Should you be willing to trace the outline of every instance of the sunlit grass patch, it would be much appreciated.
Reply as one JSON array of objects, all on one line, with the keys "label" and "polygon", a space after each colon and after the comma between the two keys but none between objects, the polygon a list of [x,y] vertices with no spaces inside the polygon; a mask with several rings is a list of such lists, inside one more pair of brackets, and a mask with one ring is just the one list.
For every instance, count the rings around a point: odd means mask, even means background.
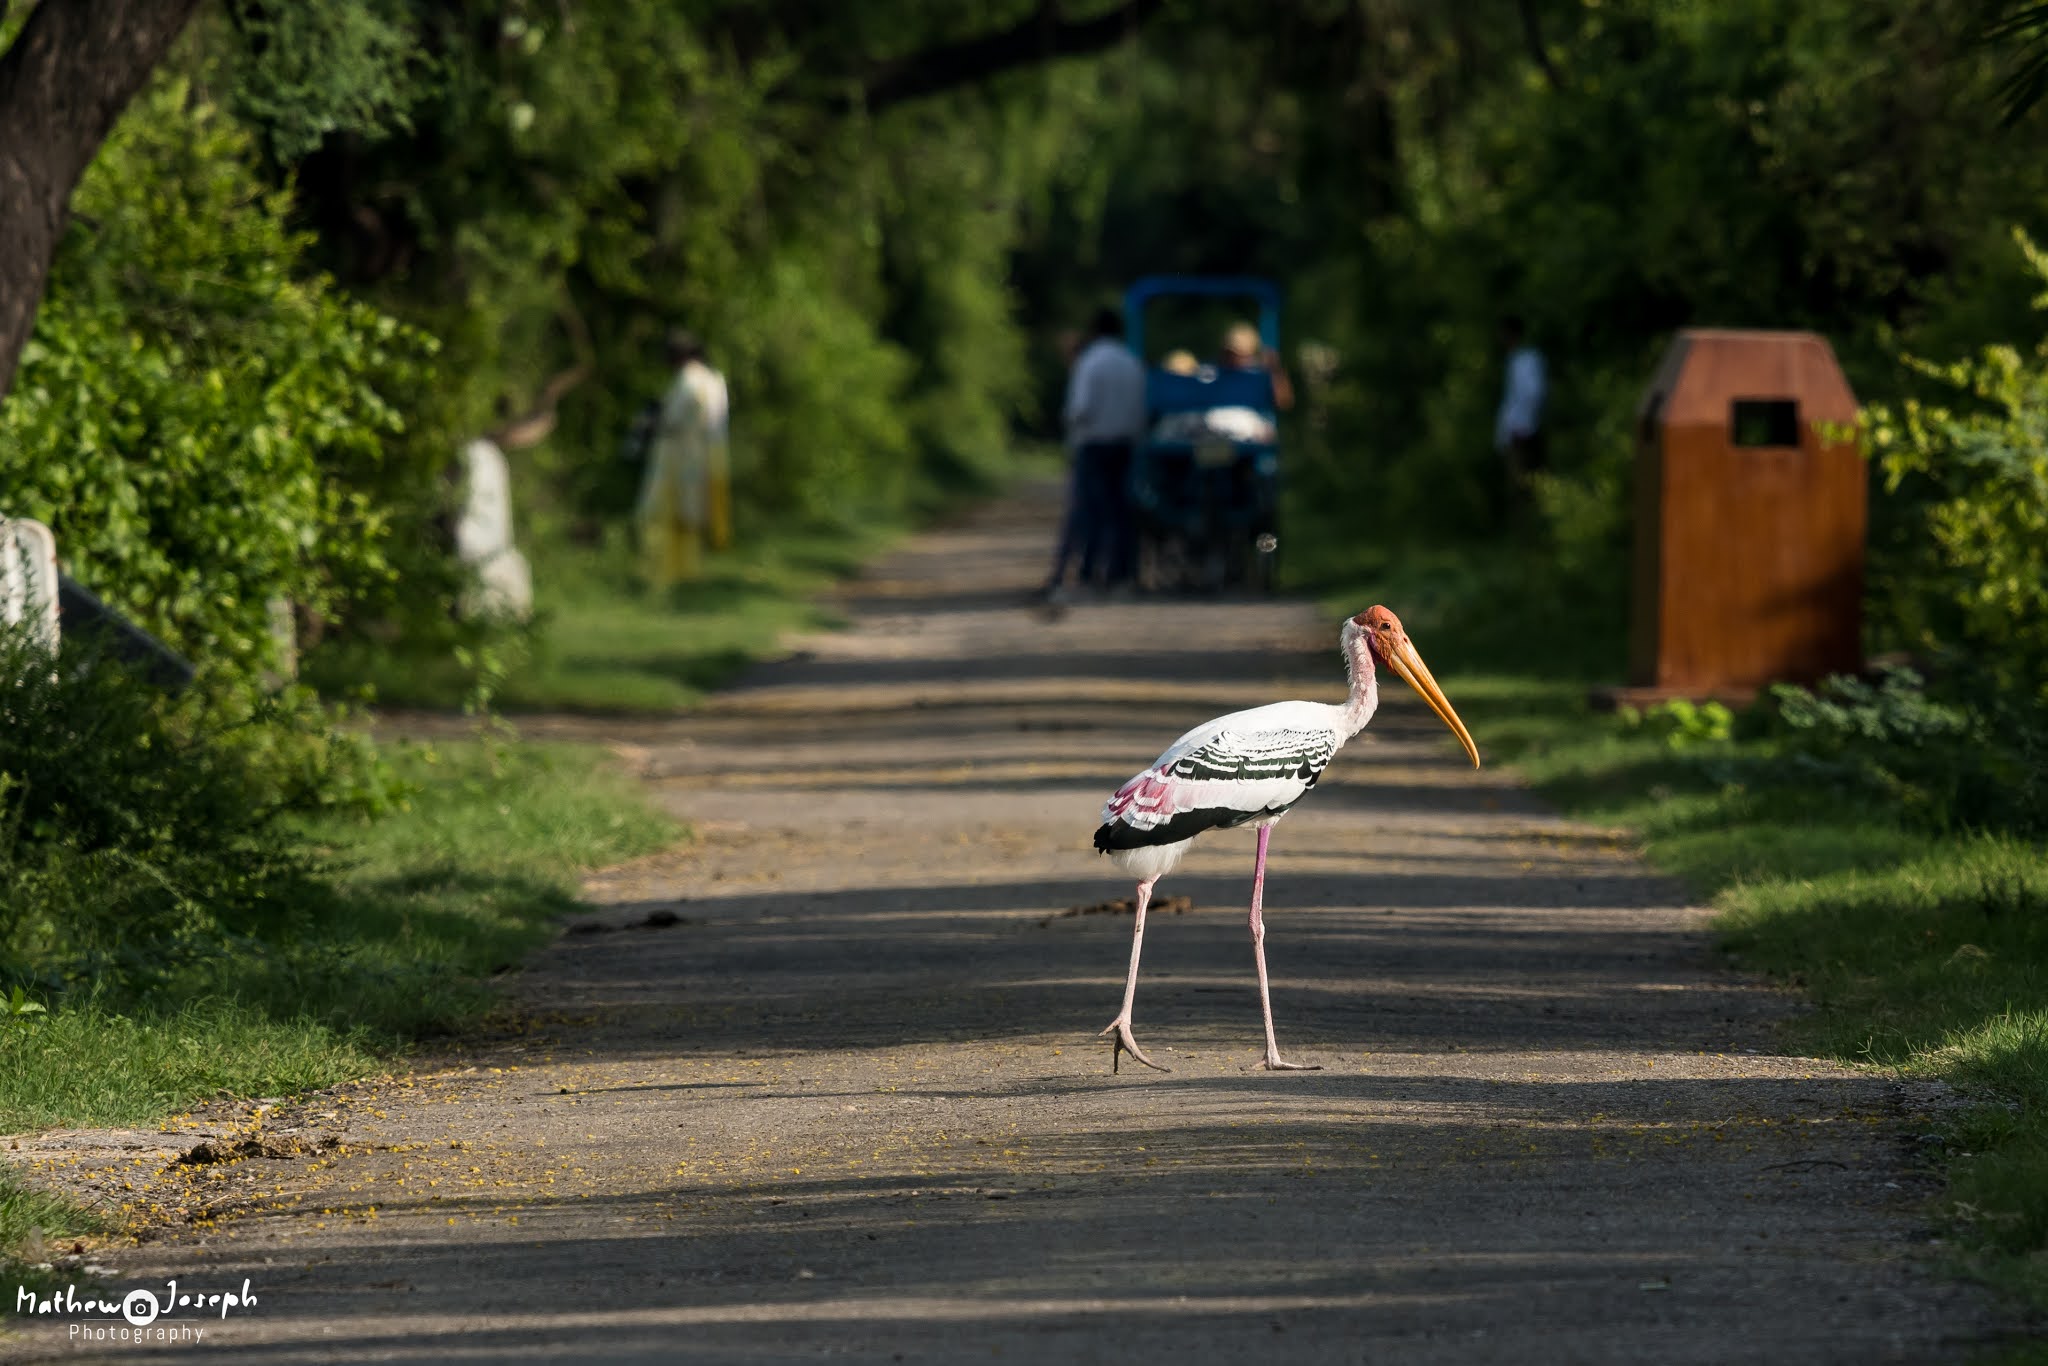
[{"label": "sunlit grass patch", "polygon": [[[626,527],[614,527],[599,545],[550,540],[533,547],[536,617],[528,632],[492,647],[505,672],[492,701],[510,711],[554,710],[616,714],[667,712],[692,705],[756,660],[773,656],[788,632],[829,627],[834,619],[815,599],[901,531],[901,524],[851,522],[786,532],[707,559],[703,577],[657,594],[641,581]],[[322,687],[340,693],[368,692],[382,704],[452,709],[462,704],[475,684],[476,673],[449,655],[423,657],[358,642],[327,648],[309,663],[309,672]]]},{"label": "sunlit grass patch", "polygon": [[341,863],[344,886],[354,889],[402,887],[437,868],[468,869],[493,876],[529,878],[565,893],[573,891],[576,871],[642,854],[674,837],[674,823],[648,806],[636,780],[621,770],[606,752],[590,745],[477,742],[399,748],[400,772],[420,785],[405,810],[385,817],[331,816],[306,825],[306,835]]},{"label": "sunlit grass patch", "polygon": [[[1971,1252],[1980,1275],[2048,1307],[2048,851],[2022,837],[1930,829],[1868,790],[1832,784],[1797,766],[1767,738],[1732,738],[1688,749],[1592,710],[1583,683],[1507,673],[1463,674],[1437,670],[1488,759],[1507,762],[1568,814],[1631,832],[1653,864],[1677,877],[1717,911],[1716,928],[1732,962],[1805,990],[1819,1008],[1791,1025],[1798,1048],[1949,1081],[1967,1098],[1943,1137],[1948,1190],[1938,1212]],[[1455,660],[1460,644],[1453,631],[1441,653]]]},{"label": "sunlit grass patch", "polygon": [[[2027,1053],[2013,1024],[2048,1010],[2048,860],[2020,842],[1988,837],[1937,840],[1892,830],[1888,858],[1858,846],[1856,862],[1819,876],[1789,875],[1734,884],[1717,896],[1725,945],[1759,967],[1800,981],[1826,1010],[1816,1028],[1831,1052],[1989,1082],[2006,1091],[2029,1074],[1991,1061],[2003,1051],[2019,1058]],[[1770,832],[1766,848],[1788,842],[1783,828]],[[2028,1098],[2048,1102],[2048,1087]]]},{"label": "sunlit grass patch", "polygon": [[0,1031],[0,1133],[44,1128],[143,1125],[220,1090],[247,1096],[282,1096],[368,1073],[377,1063],[364,1034],[306,1018],[277,1019],[259,1009],[231,1002],[191,1003],[168,1009],[132,1006],[133,1014],[97,1001],[58,1007],[41,1025]]},{"label": "sunlit grass patch", "polygon": [[1981,1266],[1992,1281],[2026,1296],[2038,1305],[2048,1304],[2048,1178],[2048,1129],[2041,1117],[2048,1112],[2048,1009],[2007,1012],[1951,1037],[1941,1051],[1943,1061],[1993,1099],[1970,1109],[1954,1127],[1947,1213],[1978,1244],[1999,1254]]},{"label": "sunlit grass patch", "polygon": [[35,1023],[0,1022],[0,1129],[144,1123],[221,1090],[244,1096],[288,1095],[364,1074],[413,1041],[472,1021],[492,1002],[488,976],[518,964],[575,905],[579,872],[659,848],[678,834],[601,751],[571,746],[466,744],[407,752],[400,765],[418,785],[409,809],[377,817],[329,816],[304,823],[300,835],[331,875],[288,920],[262,936],[214,944],[145,986],[58,995]]},{"label": "sunlit grass patch", "polygon": [[774,654],[787,633],[835,624],[815,599],[901,533],[901,523],[851,521],[786,531],[708,559],[703,577],[658,594],[640,582],[629,539],[617,528],[603,546],[552,545],[536,562],[537,604],[542,619],[528,663],[508,677],[501,701],[509,708],[620,712],[664,711],[690,705],[737,675],[750,662]]},{"label": "sunlit grass patch", "polygon": [[76,1239],[103,1231],[106,1222],[94,1212],[27,1185],[4,1165],[0,1165],[0,1319],[15,1315],[18,1289],[47,1293],[79,1278],[75,1274],[56,1269],[44,1271],[37,1267],[60,1249],[68,1251]]}]

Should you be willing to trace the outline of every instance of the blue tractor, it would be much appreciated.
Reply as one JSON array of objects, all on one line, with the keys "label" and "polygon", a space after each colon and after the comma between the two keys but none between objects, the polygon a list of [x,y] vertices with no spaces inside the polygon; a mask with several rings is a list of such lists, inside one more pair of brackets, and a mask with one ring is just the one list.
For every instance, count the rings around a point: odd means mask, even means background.
[{"label": "blue tractor", "polygon": [[1124,299],[1127,342],[1147,366],[1148,432],[1133,454],[1130,493],[1138,524],[1140,582],[1151,591],[1213,593],[1238,588],[1272,591],[1278,544],[1279,447],[1274,379],[1264,367],[1201,362],[1185,351],[1162,359],[1146,356],[1146,309],[1156,300],[1177,295],[1255,303],[1262,347],[1278,349],[1281,302],[1278,286],[1258,277],[1205,276],[1145,276],[1130,287]]}]

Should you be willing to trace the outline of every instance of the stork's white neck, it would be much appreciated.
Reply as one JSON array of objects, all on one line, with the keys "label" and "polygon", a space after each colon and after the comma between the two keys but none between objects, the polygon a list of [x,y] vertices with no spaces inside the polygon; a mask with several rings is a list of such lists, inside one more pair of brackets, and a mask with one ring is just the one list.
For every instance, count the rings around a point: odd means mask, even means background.
[{"label": "stork's white neck", "polygon": [[1347,633],[1343,648],[1350,694],[1341,708],[1346,738],[1356,734],[1374,717],[1379,701],[1376,671],[1367,640],[1363,633]]}]

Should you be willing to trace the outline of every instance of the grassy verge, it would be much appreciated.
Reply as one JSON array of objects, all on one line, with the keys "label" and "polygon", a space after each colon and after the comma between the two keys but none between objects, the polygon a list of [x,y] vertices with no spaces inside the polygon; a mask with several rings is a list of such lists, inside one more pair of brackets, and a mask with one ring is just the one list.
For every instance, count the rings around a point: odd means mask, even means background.
[{"label": "grassy verge", "polygon": [[[494,704],[506,710],[638,714],[686,709],[756,660],[774,656],[787,632],[835,624],[818,597],[901,537],[973,496],[983,496],[1021,477],[1057,471],[1057,453],[1025,447],[958,474],[951,482],[921,481],[919,494],[898,510],[843,508],[837,515],[757,529],[743,527],[734,549],[708,556],[700,579],[657,594],[641,581],[630,525],[605,526],[595,543],[572,538],[566,520],[542,507],[531,521],[523,547],[533,563],[536,613],[529,630],[496,646]],[[329,695],[353,695],[366,687],[381,704],[444,708],[460,706],[477,683],[477,672],[440,653],[426,658],[360,642],[318,650],[307,662],[307,677]]]},{"label": "grassy verge", "polygon": [[[712,559],[703,578],[660,594],[639,581],[626,537],[616,530],[604,546],[547,545],[535,552],[536,618],[530,631],[497,645],[491,667],[501,671],[493,703],[509,711],[555,710],[626,714],[671,711],[691,705],[756,659],[772,655],[786,631],[827,626],[832,620],[815,600],[829,584],[849,574],[902,530],[896,525],[821,526],[786,534]],[[476,683],[476,672],[443,653],[424,659],[359,643],[323,651],[308,663],[308,676],[326,691],[343,694],[367,686],[383,704],[451,709],[462,704]]]},{"label": "grassy verge", "polygon": [[[602,751],[583,746],[476,743],[403,750],[397,761],[416,786],[408,808],[377,819],[335,816],[304,822],[296,833],[328,870],[296,918],[260,942],[238,942],[120,996],[67,997],[33,1023],[0,1019],[0,1133],[60,1126],[144,1125],[224,1090],[242,1096],[284,1096],[379,1071],[411,1043],[475,1020],[491,1001],[487,978],[547,939],[558,916],[576,906],[576,872],[660,848],[677,834]],[[0,1269],[16,1274],[32,1227],[55,1239],[94,1231],[92,1216],[19,1184],[0,1164]]]},{"label": "grassy verge", "polygon": [[[225,1090],[237,1096],[288,1096],[384,1069],[410,1042],[472,1020],[492,1002],[486,979],[550,937],[556,918],[575,905],[575,872],[663,847],[677,831],[601,753],[578,745],[461,744],[408,750],[398,761],[416,786],[409,808],[375,820],[336,816],[304,822],[296,833],[329,869],[295,920],[262,942],[221,943],[214,957],[117,997],[66,997],[47,1015],[0,1021],[0,1133],[54,1126],[150,1124]],[[58,1284],[35,1270],[37,1240],[56,1245],[103,1229],[95,1215],[25,1185],[0,1162],[0,1284]]]},{"label": "grassy verge", "polygon": [[2048,849],[2017,837],[1932,828],[1883,795],[1811,770],[1761,726],[1737,724],[1727,736],[1673,726],[1627,726],[1587,705],[1588,684],[1622,677],[1619,601],[1534,600],[1506,555],[1444,553],[1386,560],[1319,586],[1332,615],[1382,600],[1395,607],[1489,758],[1512,766],[1567,814],[1637,832],[1650,862],[1681,879],[1718,912],[1716,927],[1729,960],[1806,992],[1819,1008],[1794,1025],[1793,1046],[1842,1060],[1950,1082],[1971,1102],[1948,1123],[1936,1158],[1948,1183],[1938,1211],[1975,1274],[2048,1310]]},{"label": "grassy verge", "polygon": [[372,820],[338,816],[305,823],[300,834],[331,870],[293,919],[260,942],[220,943],[211,954],[121,996],[69,997],[36,1023],[0,1024],[0,1132],[56,1126],[142,1124],[218,1090],[253,1096],[299,1092],[370,1071],[407,1043],[472,1020],[490,1001],[486,978],[545,940],[555,919],[575,906],[575,872],[660,847],[674,831],[597,752],[582,747],[465,745],[408,751],[399,761],[418,785],[408,810]]},{"label": "grassy verge", "polygon": [[1670,737],[1622,734],[1614,718],[1592,715],[1568,689],[1496,677],[1448,681],[1474,729],[1567,813],[1636,830],[1652,863],[1681,877],[1715,908],[1721,941],[1732,962],[1804,990],[1819,1008],[1795,1027],[1795,1043],[1826,1056],[1949,1081],[1974,1102],[1948,1127],[1939,1155],[1949,1182],[1939,1213],[1971,1251],[1974,1272],[2048,1309],[2048,853],[2024,840],[1985,834],[1934,832],[1901,822],[1892,807],[1866,796],[1784,783],[1770,742],[1730,740],[1673,750]]},{"label": "grassy verge", "polygon": [[0,1333],[4,1333],[4,1320],[18,1312],[16,1297],[24,1288],[32,1294],[50,1294],[79,1279],[76,1272],[58,1268],[43,1270],[50,1258],[75,1246],[78,1240],[104,1232],[107,1223],[97,1213],[28,1186],[0,1164]]}]

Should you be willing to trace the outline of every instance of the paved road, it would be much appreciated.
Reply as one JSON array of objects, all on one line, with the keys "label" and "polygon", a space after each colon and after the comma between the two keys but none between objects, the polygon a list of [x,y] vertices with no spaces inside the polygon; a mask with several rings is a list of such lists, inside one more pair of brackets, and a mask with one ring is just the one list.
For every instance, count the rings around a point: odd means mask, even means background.
[{"label": "paved road", "polygon": [[1333,631],[1300,605],[1091,605],[1051,623],[1014,605],[1039,568],[1053,508],[1038,492],[920,538],[849,591],[851,625],[681,720],[627,727],[561,719],[529,730],[614,740],[700,838],[687,848],[592,879],[599,915],[540,956],[516,986],[528,1028],[408,1083],[346,1089],[270,1116],[270,1129],[345,1141],[317,1158],[225,1163],[203,1179],[218,1219],[114,1257],[127,1283],[176,1274],[201,1287],[252,1283],[259,1305],[209,1329],[208,1358],[248,1363],[895,1360],[934,1362],[1922,1362],[1964,1358],[1992,1322],[1974,1294],[1928,1273],[1907,1144],[1936,1094],[1776,1051],[1785,999],[1713,968],[1697,911],[1608,834],[1559,821],[1494,770],[1473,774],[1420,704],[1399,696],[1275,833],[1267,912],[1281,1045],[1320,1073],[1264,1074],[1245,919],[1252,835],[1213,835],[1160,890],[1193,906],[1155,919],[1137,1002],[1137,1034],[1171,1074],[1108,1067],[1130,920],[1099,905],[1130,892],[1087,844],[1101,798],[1189,724],[1236,705],[1342,694]]}]

